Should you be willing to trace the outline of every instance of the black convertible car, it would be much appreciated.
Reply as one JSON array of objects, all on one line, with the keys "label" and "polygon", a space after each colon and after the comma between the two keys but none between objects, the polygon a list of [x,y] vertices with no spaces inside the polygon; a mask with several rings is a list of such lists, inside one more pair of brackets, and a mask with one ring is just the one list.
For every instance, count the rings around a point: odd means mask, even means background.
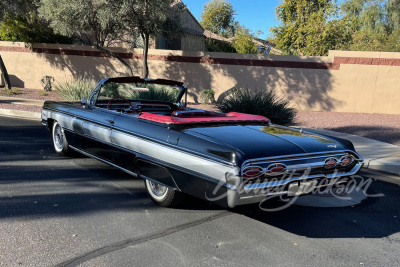
[{"label": "black convertible car", "polygon": [[[52,133],[54,147],[57,153],[68,155],[78,152],[99,160],[133,175],[144,179],[147,192],[153,201],[163,206],[173,206],[178,204],[186,194],[211,201],[223,206],[232,207],[244,204],[262,202],[267,196],[295,196],[310,193],[312,189],[326,187],[344,182],[346,177],[356,174],[362,166],[363,160],[355,151],[350,141],[303,132],[297,129],[272,124],[266,117],[232,112],[227,114],[186,107],[187,89],[184,83],[160,79],[143,79],[139,77],[104,78],[93,90],[87,100],[83,99],[79,102],[44,102],[42,114],[42,122]],[[176,93],[176,99],[172,101],[168,98],[172,93]]]}]

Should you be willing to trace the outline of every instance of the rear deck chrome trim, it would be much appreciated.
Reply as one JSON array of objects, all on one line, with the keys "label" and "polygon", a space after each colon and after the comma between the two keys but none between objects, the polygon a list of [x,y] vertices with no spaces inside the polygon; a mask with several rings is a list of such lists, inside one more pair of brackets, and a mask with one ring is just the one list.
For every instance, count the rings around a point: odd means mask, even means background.
[{"label": "rear deck chrome trim", "polygon": [[357,173],[363,165],[363,162],[358,162],[352,169],[351,171],[344,173],[328,174],[326,175],[322,174],[318,174],[306,176],[302,176],[293,178],[289,178],[279,181],[266,182],[262,183],[257,183],[243,186],[245,190],[257,190],[274,187],[280,186],[284,186],[292,182],[296,181],[312,179],[319,178],[327,178],[331,179],[335,178],[339,178],[353,175]]},{"label": "rear deck chrome trim", "polygon": [[242,167],[243,169],[246,165],[253,164],[266,164],[279,161],[280,162],[296,160],[303,160],[319,158],[325,156],[337,156],[341,154],[345,154],[347,153],[352,155],[355,156],[357,161],[362,162],[363,158],[357,153],[353,151],[349,150],[339,150],[335,151],[331,151],[312,153],[306,153],[289,155],[281,156],[275,156],[263,158],[251,159],[247,160],[243,162]]}]

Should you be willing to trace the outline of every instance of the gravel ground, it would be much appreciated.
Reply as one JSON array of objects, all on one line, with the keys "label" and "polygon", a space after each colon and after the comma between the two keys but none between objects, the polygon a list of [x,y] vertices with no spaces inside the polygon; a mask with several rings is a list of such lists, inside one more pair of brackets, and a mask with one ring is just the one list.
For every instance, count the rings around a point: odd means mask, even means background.
[{"label": "gravel ground", "polygon": [[39,106],[25,105],[18,104],[6,103],[0,103],[0,108],[3,109],[8,109],[19,110],[33,112],[38,112],[40,113],[42,109],[43,108]]},{"label": "gravel ground", "polygon": [[308,128],[315,128],[324,129],[356,135],[400,146],[400,115],[377,114],[357,113],[327,112],[299,111],[296,117],[296,125]]},{"label": "gravel ground", "polygon": [[[21,98],[39,100],[59,101],[61,101],[62,100],[55,91],[50,91],[47,96],[40,96],[39,93],[44,91],[42,90],[29,89],[23,88],[19,88],[19,90],[21,93],[22,94],[9,95],[10,98],[11,97]],[[7,89],[4,89],[0,90],[0,96],[4,96],[7,97],[8,95],[4,94],[6,93],[3,91]]]}]

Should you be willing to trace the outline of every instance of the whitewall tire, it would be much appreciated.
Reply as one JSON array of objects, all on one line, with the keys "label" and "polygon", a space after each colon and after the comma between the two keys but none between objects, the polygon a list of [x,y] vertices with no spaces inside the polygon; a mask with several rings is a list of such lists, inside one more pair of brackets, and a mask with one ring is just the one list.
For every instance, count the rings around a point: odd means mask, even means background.
[{"label": "whitewall tire", "polygon": [[149,196],[152,200],[152,201],[161,206],[166,207],[175,207],[182,203],[184,196],[184,194],[180,192],[161,185],[155,182],[146,179],[145,184],[146,190]]},{"label": "whitewall tire", "polygon": [[67,156],[70,156],[72,153],[71,149],[69,148],[67,140],[65,136],[64,131],[59,122],[55,121],[54,120],[52,127],[52,137],[54,148],[56,152],[56,153]]}]

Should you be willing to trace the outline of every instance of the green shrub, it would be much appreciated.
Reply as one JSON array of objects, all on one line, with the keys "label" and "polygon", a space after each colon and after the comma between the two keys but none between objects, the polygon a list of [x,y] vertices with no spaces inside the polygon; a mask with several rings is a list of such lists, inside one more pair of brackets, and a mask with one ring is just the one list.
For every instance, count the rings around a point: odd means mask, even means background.
[{"label": "green shrub", "polygon": [[82,78],[77,78],[79,79],[75,79],[64,81],[66,82],[57,83],[54,87],[59,96],[68,101],[78,101],[82,99],[83,97],[87,99],[90,93],[93,89],[95,85],[95,82],[91,80]]},{"label": "green shrub", "polygon": [[202,90],[200,94],[200,102],[203,104],[207,104],[216,102],[215,101],[215,97],[214,99],[215,94],[213,90],[209,89],[205,89],[207,90]]},{"label": "green shrub", "polygon": [[208,52],[218,52],[233,53],[237,53],[236,49],[230,44],[222,41],[218,41],[210,38],[206,38],[205,44]]},{"label": "green shrub", "polygon": [[234,88],[226,98],[221,102],[217,104],[217,108],[222,112],[226,113],[231,112],[237,112],[258,115],[264,116],[270,119],[274,123],[284,125],[292,124],[296,113],[294,109],[289,107],[289,101],[281,98],[277,97],[274,91],[270,90],[254,92],[246,88]]},{"label": "green shrub", "polygon": [[130,99],[151,100],[165,101],[174,103],[176,101],[179,91],[179,89],[174,87],[166,86],[147,85],[146,88],[150,90],[147,92],[133,92],[131,97],[130,98]]}]

